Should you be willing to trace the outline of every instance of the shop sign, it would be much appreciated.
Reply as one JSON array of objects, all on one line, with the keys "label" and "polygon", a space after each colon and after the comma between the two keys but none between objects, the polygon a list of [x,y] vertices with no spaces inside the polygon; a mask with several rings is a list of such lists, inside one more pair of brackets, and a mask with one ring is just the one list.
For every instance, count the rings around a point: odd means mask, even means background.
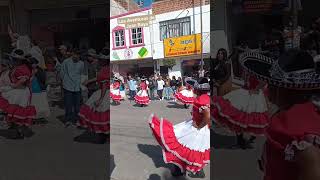
[{"label": "shop sign", "polygon": [[117,19],[118,24],[124,24],[125,28],[127,29],[143,27],[149,27],[152,21],[155,20],[155,16],[151,15],[142,15],[144,16],[139,16],[131,17],[121,18]]},{"label": "shop sign", "polygon": [[271,0],[233,0],[233,12],[237,14],[242,12],[247,13],[262,13],[267,12],[278,13],[274,11],[278,11],[280,12],[285,8],[288,3],[288,0],[277,0],[279,1]]},{"label": "shop sign", "polygon": [[196,34],[192,35],[184,36],[174,38],[170,38],[164,39],[164,47],[165,57],[172,57],[183,56],[200,54],[201,52],[201,34]]}]

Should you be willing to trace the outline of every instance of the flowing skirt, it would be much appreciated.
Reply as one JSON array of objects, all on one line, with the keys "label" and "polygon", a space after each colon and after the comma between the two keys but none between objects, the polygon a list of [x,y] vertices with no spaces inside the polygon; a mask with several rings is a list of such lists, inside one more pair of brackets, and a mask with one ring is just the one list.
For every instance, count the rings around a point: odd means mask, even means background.
[{"label": "flowing skirt", "polygon": [[206,126],[200,129],[195,128],[192,124],[193,120],[188,120],[173,126],[172,123],[165,119],[159,119],[155,116],[152,115],[150,119],[149,124],[151,128],[153,134],[158,143],[162,146],[163,150],[163,156],[165,163],[169,163],[174,164],[180,168],[182,172],[189,171],[195,173],[199,171],[205,167],[210,161],[210,129]]},{"label": "flowing skirt", "polygon": [[213,119],[219,124],[225,126],[232,131],[239,133],[244,133],[242,132],[258,135],[264,135],[266,129],[269,123],[269,119],[267,106],[267,102],[264,95],[263,91],[261,90],[256,94],[249,94],[249,91],[244,89],[238,89],[233,91],[222,97],[217,96],[213,97],[213,104],[214,104],[212,112]]},{"label": "flowing skirt", "polygon": [[103,98],[103,99],[102,103],[98,106],[97,107],[95,103],[101,96],[101,90],[97,90],[97,91],[92,94],[92,95],[85,104],[81,106],[79,115],[80,117],[79,125],[92,131],[96,133],[101,133],[108,134],[110,131],[110,118],[109,101],[108,92]]},{"label": "flowing skirt", "polygon": [[150,102],[149,96],[148,95],[147,90],[140,90],[134,98],[136,103],[142,105],[142,104],[145,105],[149,104]]},{"label": "flowing skirt", "polygon": [[14,89],[8,86],[6,87],[2,87],[0,98],[0,110],[6,114],[5,118],[8,123],[12,123],[20,125],[24,125],[28,126],[32,125],[33,121],[33,120],[36,116],[36,110],[35,106],[31,105],[30,104],[30,96],[31,96],[29,88],[19,89]]},{"label": "flowing skirt", "polygon": [[121,95],[120,90],[118,89],[111,89],[110,94],[110,98],[111,96],[112,100],[118,102],[122,100],[123,98]]},{"label": "flowing skirt", "polygon": [[193,104],[194,98],[194,96],[193,91],[188,90],[184,89],[186,90],[183,90],[179,92],[178,92],[174,95],[176,99],[183,103],[184,104]]}]

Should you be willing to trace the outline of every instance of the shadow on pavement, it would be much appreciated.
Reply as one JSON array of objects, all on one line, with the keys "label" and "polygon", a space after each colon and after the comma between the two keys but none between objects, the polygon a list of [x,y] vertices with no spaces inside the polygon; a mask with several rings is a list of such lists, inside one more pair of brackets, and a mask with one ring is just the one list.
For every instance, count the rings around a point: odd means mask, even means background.
[{"label": "shadow on pavement", "polygon": [[109,169],[108,170],[110,174],[110,178],[116,166],[114,159],[114,155],[110,154],[109,159],[110,157],[109,165]]},{"label": "shadow on pavement", "polygon": [[66,121],[65,120],[65,116],[64,115],[61,115],[56,117],[61,123],[62,121],[63,125]]},{"label": "shadow on pavement", "polygon": [[138,148],[140,151],[148,156],[152,159],[155,166],[157,168],[161,167],[170,168],[170,166],[169,165],[164,163],[162,155],[162,150],[160,146],[151,145],[141,144],[137,144]]},{"label": "shadow on pavement", "polygon": [[51,107],[57,107],[61,109],[64,109],[64,102],[62,101],[51,101],[50,104]]},{"label": "shadow on pavement", "polygon": [[147,180],[161,180],[161,177],[159,175],[155,174],[151,174]]},{"label": "shadow on pavement", "polygon": [[109,104],[111,105],[114,106],[118,106],[122,103],[117,103],[113,101]]},{"label": "shadow on pavement", "polygon": [[175,104],[173,105],[168,105],[165,107],[169,108],[182,109],[187,109],[183,106],[185,105]]},{"label": "shadow on pavement", "polygon": [[212,130],[211,132],[212,144],[213,148],[218,149],[235,149],[234,146],[236,142],[236,137],[234,136],[227,136],[218,134]]}]

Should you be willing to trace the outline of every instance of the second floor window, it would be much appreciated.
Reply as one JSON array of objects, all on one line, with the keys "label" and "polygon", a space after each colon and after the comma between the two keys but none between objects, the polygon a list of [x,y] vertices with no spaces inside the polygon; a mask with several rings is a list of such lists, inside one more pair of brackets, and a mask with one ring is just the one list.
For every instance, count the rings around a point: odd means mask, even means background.
[{"label": "second floor window", "polygon": [[173,19],[175,20],[164,21],[160,22],[160,40],[162,41],[167,38],[179,37],[180,36],[190,35],[191,33],[191,22],[190,17],[183,17],[185,18]]},{"label": "second floor window", "polygon": [[135,28],[131,29],[131,45],[133,46],[140,45],[144,43],[143,30],[142,28]]},{"label": "second floor window", "polygon": [[124,36],[125,30],[123,29],[119,30],[114,31],[114,35],[115,41],[114,39],[115,44],[115,48],[124,47],[125,45],[125,34]]}]

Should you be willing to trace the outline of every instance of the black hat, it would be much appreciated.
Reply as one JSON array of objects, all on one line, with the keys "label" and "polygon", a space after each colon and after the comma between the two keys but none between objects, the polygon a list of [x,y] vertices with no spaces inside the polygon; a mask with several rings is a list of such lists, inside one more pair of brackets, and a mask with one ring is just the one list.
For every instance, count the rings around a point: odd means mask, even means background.
[{"label": "black hat", "polygon": [[24,51],[20,49],[17,49],[13,50],[10,54],[6,54],[11,58],[22,60],[26,60],[26,55]]},{"label": "black hat", "polygon": [[99,60],[109,60],[110,58],[109,54],[109,50],[107,49],[103,49],[100,53],[98,57]]},{"label": "black hat", "polygon": [[257,77],[258,79],[266,82],[271,85],[288,89],[305,90],[320,89],[320,75],[317,70],[314,60],[310,54],[304,51],[296,50],[291,50],[286,52],[277,60],[275,60],[260,54],[251,52],[245,53],[241,56],[241,63],[245,70]]},{"label": "black hat", "polygon": [[189,77],[187,78],[185,78],[185,82],[186,84],[191,86],[194,87],[197,82],[196,80]]},{"label": "black hat", "polygon": [[196,84],[195,83],[194,89],[197,90],[206,91],[210,91],[210,86],[209,82],[207,78],[200,78]]}]

